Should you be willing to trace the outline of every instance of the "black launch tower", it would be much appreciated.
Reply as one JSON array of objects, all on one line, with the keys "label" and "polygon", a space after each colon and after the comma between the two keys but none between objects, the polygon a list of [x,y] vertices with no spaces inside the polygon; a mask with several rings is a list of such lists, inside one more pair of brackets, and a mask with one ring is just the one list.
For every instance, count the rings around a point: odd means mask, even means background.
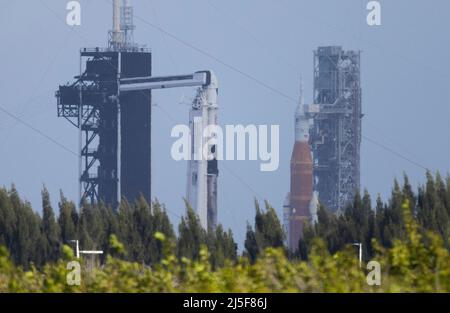
[{"label": "black launch tower", "polygon": [[116,207],[122,197],[132,201],[142,195],[150,204],[151,198],[151,90],[132,91],[120,95],[119,88],[121,78],[151,77],[151,53],[147,49],[139,47],[132,42],[132,32],[134,28],[132,20],[132,8],[128,6],[119,7],[119,1],[115,0],[113,6],[113,29],[110,33],[109,48],[83,48],[80,52],[80,74],[75,77],[73,82],[65,85],[60,85],[56,93],[58,116],[66,118],[79,130],[79,167],[80,201],[103,202]]}]

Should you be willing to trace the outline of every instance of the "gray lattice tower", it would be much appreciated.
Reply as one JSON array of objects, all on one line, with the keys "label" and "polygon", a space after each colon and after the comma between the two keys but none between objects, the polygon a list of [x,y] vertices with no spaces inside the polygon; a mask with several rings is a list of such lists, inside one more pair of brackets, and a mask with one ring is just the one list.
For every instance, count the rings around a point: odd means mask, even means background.
[{"label": "gray lattice tower", "polygon": [[345,51],[339,46],[331,46],[327,47],[319,47],[314,53],[314,102],[320,105],[320,113],[315,116],[314,125],[311,131],[311,141],[314,159],[314,188],[319,194],[319,201],[334,212],[343,209],[348,202],[352,200],[356,192],[360,187],[360,153],[361,131],[361,96],[360,73],[360,51]]}]

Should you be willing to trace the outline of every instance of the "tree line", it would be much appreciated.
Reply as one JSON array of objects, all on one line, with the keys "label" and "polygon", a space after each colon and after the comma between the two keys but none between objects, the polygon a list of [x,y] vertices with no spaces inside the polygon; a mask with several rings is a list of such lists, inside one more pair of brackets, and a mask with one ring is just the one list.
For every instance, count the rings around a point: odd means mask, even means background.
[{"label": "tree line", "polygon": [[[208,249],[203,245],[200,250],[198,259],[178,258],[164,234],[156,232],[154,236],[163,247],[163,259],[157,264],[150,267],[144,264],[126,261],[114,256],[124,254],[125,248],[115,235],[110,235],[110,247],[112,255],[108,255],[102,266],[90,267],[86,258],[78,260],[82,265],[79,272],[68,275],[67,263],[74,260],[73,249],[64,244],[61,259],[41,268],[31,266],[28,270],[13,264],[7,250],[0,245],[0,292],[152,292],[225,292],[229,293],[284,292],[450,292],[450,251],[444,245],[441,237],[431,232],[422,233],[416,219],[412,215],[408,201],[404,200],[402,215],[406,232],[406,238],[394,240],[391,248],[377,247],[374,260],[383,265],[376,270],[360,265],[353,249],[349,246],[333,254],[329,253],[323,239],[317,238],[313,241],[307,261],[289,258],[282,247],[278,248],[266,247],[252,263],[247,257],[239,257],[235,263],[227,262],[221,267],[213,267]],[[272,212],[267,215],[261,211],[260,222],[271,218]],[[259,232],[257,242],[268,240]],[[69,282],[78,279],[76,285]]]},{"label": "tree line", "polygon": [[[213,269],[221,267],[228,261],[235,263],[239,259],[237,246],[231,230],[226,230],[220,225],[214,230],[204,230],[194,211],[186,204],[186,214],[180,218],[177,236],[171,223],[164,205],[155,200],[150,207],[143,197],[133,202],[123,201],[117,210],[111,208],[102,204],[92,205],[85,203],[80,210],[61,193],[58,205],[60,214],[56,215],[52,207],[49,194],[45,187],[42,193],[42,215],[37,214],[28,202],[21,199],[13,185],[10,190],[0,187],[0,246],[5,246],[10,252],[10,257],[15,264],[28,268],[32,264],[37,267],[56,262],[62,255],[62,247],[74,239],[80,240],[80,246],[86,249],[96,249],[105,251],[99,261],[104,262],[107,255],[114,255],[115,251],[110,239],[113,234],[123,246],[124,252],[116,255],[119,259],[150,265],[158,263],[163,258],[164,252],[160,241],[155,236],[155,232],[164,235],[166,244],[179,259],[200,260],[202,247],[206,247],[209,252],[209,260]],[[420,233],[431,231],[442,237],[445,247],[449,248],[450,202],[450,178],[443,179],[439,173],[434,176],[427,172],[426,183],[414,191],[405,174],[402,185],[395,180],[390,198],[384,203],[378,195],[374,207],[369,194],[366,190],[361,196],[358,192],[353,201],[341,212],[334,215],[321,205],[318,211],[318,223],[305,225],[303,239],[299,242],[298,251],[290,252],[285,247],[285,234],[275,209],[266,201],[263,209],[255,200],[255,217],[252,224],[248,223],[242,255],[254,263],[267,248],[282,248],[290,259],[308,260],[314,242],[318,237],[322,240],[329,253],[333,254],[356,242],[362,243],[364,259],[368,259],[375,254],[374,239],[383,247],[388,248],[392,247],[396,239],[404,239],[407,235],[402,206],[407,200],[412,217],[419,226]]]},{"label": "tree line", "polygon": [[27,269],[32,264],[38,268],[48,263],[53,263],[62,257],[62,245],[71,245],[71,240],[79,240],[80,247],[87,250],[104,250],[99,260],[103,263],[106,257],[115,253],[110,239],[113,234],[124,247],[124,253],[114,255],[124,260],[136,262],[148,265],[156,264],[161,260],[163,253],[163,247],[153,234],[162,233],[179,258],[199,259],[199,250],[204,244],[210,252],[210,263],[215,267],[223,265],[226,259],[237,260],[237,245],[234,241],[231,230],[225,231],[220,224],[214,231],[206,231],[201,227],[199,219],[191,208],[187,205],[186,215],[182,217],[178,229],[178,238],[164,206],[156,200],[151,207],[143,197],[131,203],[124,199],[117,210],[100,203],[97,205],[83,204],[81,210],[77,210],[75,204],[69,200],[61,193],[58,205],[60,213],[56,216],[52,207],[49,194],[45,187],[42,193],[42,216],[34,211],[28,201],[22,201],[16,189],[13,185],[10,190],[0,187],[0,246],[5,246],[10,252],[10,256],[16,265],[20,265]]},{"label": "tree line", "polygon": [[331,214],[322,205],[318,211],[318,222],[314,225],[307,225],[304,231],[304,238],[299,243],[299,247],[296,256],[307,260],[311,244],[315,238],[322,238],[326,244],[330,253],[334,253],[353,243],[362,243],[364,259],[369,259],[375,255],[376,250],[373,243],[373,239],[384,248],[391,248],[395,240],[403,240],[407,237],[407,233],[402,206],[406,201],[409,205],[410,213],[417,223],[423,236],[426,232],[433,232],[441,237],[446,248],[450,249],[450,176],[445,179],[438,173],[434,177],[429,171],[426,175],[426,183],[418,187],[417,193],[414,190],[405,174],[402,185],[395,179],[390,197],[386,203],[378,196],[373,207],[371,198],[367,190],[361,195],[357,192],[352,203],[340,214]]}]

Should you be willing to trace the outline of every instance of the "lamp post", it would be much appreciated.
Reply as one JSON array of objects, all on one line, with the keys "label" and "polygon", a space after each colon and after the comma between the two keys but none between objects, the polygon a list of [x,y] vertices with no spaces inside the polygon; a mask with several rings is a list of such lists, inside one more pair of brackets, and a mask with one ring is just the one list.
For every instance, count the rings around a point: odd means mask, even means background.
[{"label": "lamp post", "polygon": [[358,246],[359,248],[359,266],[362,267],[362,243],[353,243],[353,246]]},{"label": "lamp post", "polygon": [[79,258],[80,258],[80,254],[89,254],[94,255],[99,254],[103,254],[103,251],[101,250],[79,250],[79,240],[70,240],[70,242],[74,242],[75,243],[75,247],[76,257]]},{"label": "lamp post", "polygon": [[[70,240],[70,242],[74,242],[75,244],[75,248],[76,258],[78,258],[79,259],[81,254],[90,255],[98,255],[103,254],[103,251],[101,250],[80,250],[79,247],[79,240]],[[88,269],[91,273],[93,268],[94,264],[93,256],[90,261],[91,262],[87,262]]]}]

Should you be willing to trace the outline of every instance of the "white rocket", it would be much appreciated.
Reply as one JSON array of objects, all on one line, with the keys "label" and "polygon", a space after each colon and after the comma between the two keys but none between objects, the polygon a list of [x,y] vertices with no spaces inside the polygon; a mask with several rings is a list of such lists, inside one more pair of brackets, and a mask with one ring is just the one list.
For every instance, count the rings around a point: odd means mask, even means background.
[{"label": "white rocket", "polygon": [[147,90],[173,88],[193,86],[200,86],[189,113],[189,119],[191,142],[191,150],[188,162],[187,175],[187,200],[199,217],[201,224],[204,229],[215,229],[217,222],[217,191],[218,165],[216,156],[218,147],[216,126],[217,128],[218,104],[218,82],[216,77],[212,71],[201,71],[191,74],[160,77],[143,77],[127,78],[121,79],[119,88],[121,92],[140,90]]},{"label": "white rocket", "polygon": [[218,114],[218,85],[217,80],[213,72],[208,71],[209,79],[209,84],[198,89],[190,111],[190,117],[189,122],[191,133],[191,157],[188,163],[187,188],[187,200],[199,216],[202,227],[206,229],[215,229],[217,222],[217,189],[218,167],[216,154],[217,152],[217,135],[214,130],[218,122],[217,118]]}]

